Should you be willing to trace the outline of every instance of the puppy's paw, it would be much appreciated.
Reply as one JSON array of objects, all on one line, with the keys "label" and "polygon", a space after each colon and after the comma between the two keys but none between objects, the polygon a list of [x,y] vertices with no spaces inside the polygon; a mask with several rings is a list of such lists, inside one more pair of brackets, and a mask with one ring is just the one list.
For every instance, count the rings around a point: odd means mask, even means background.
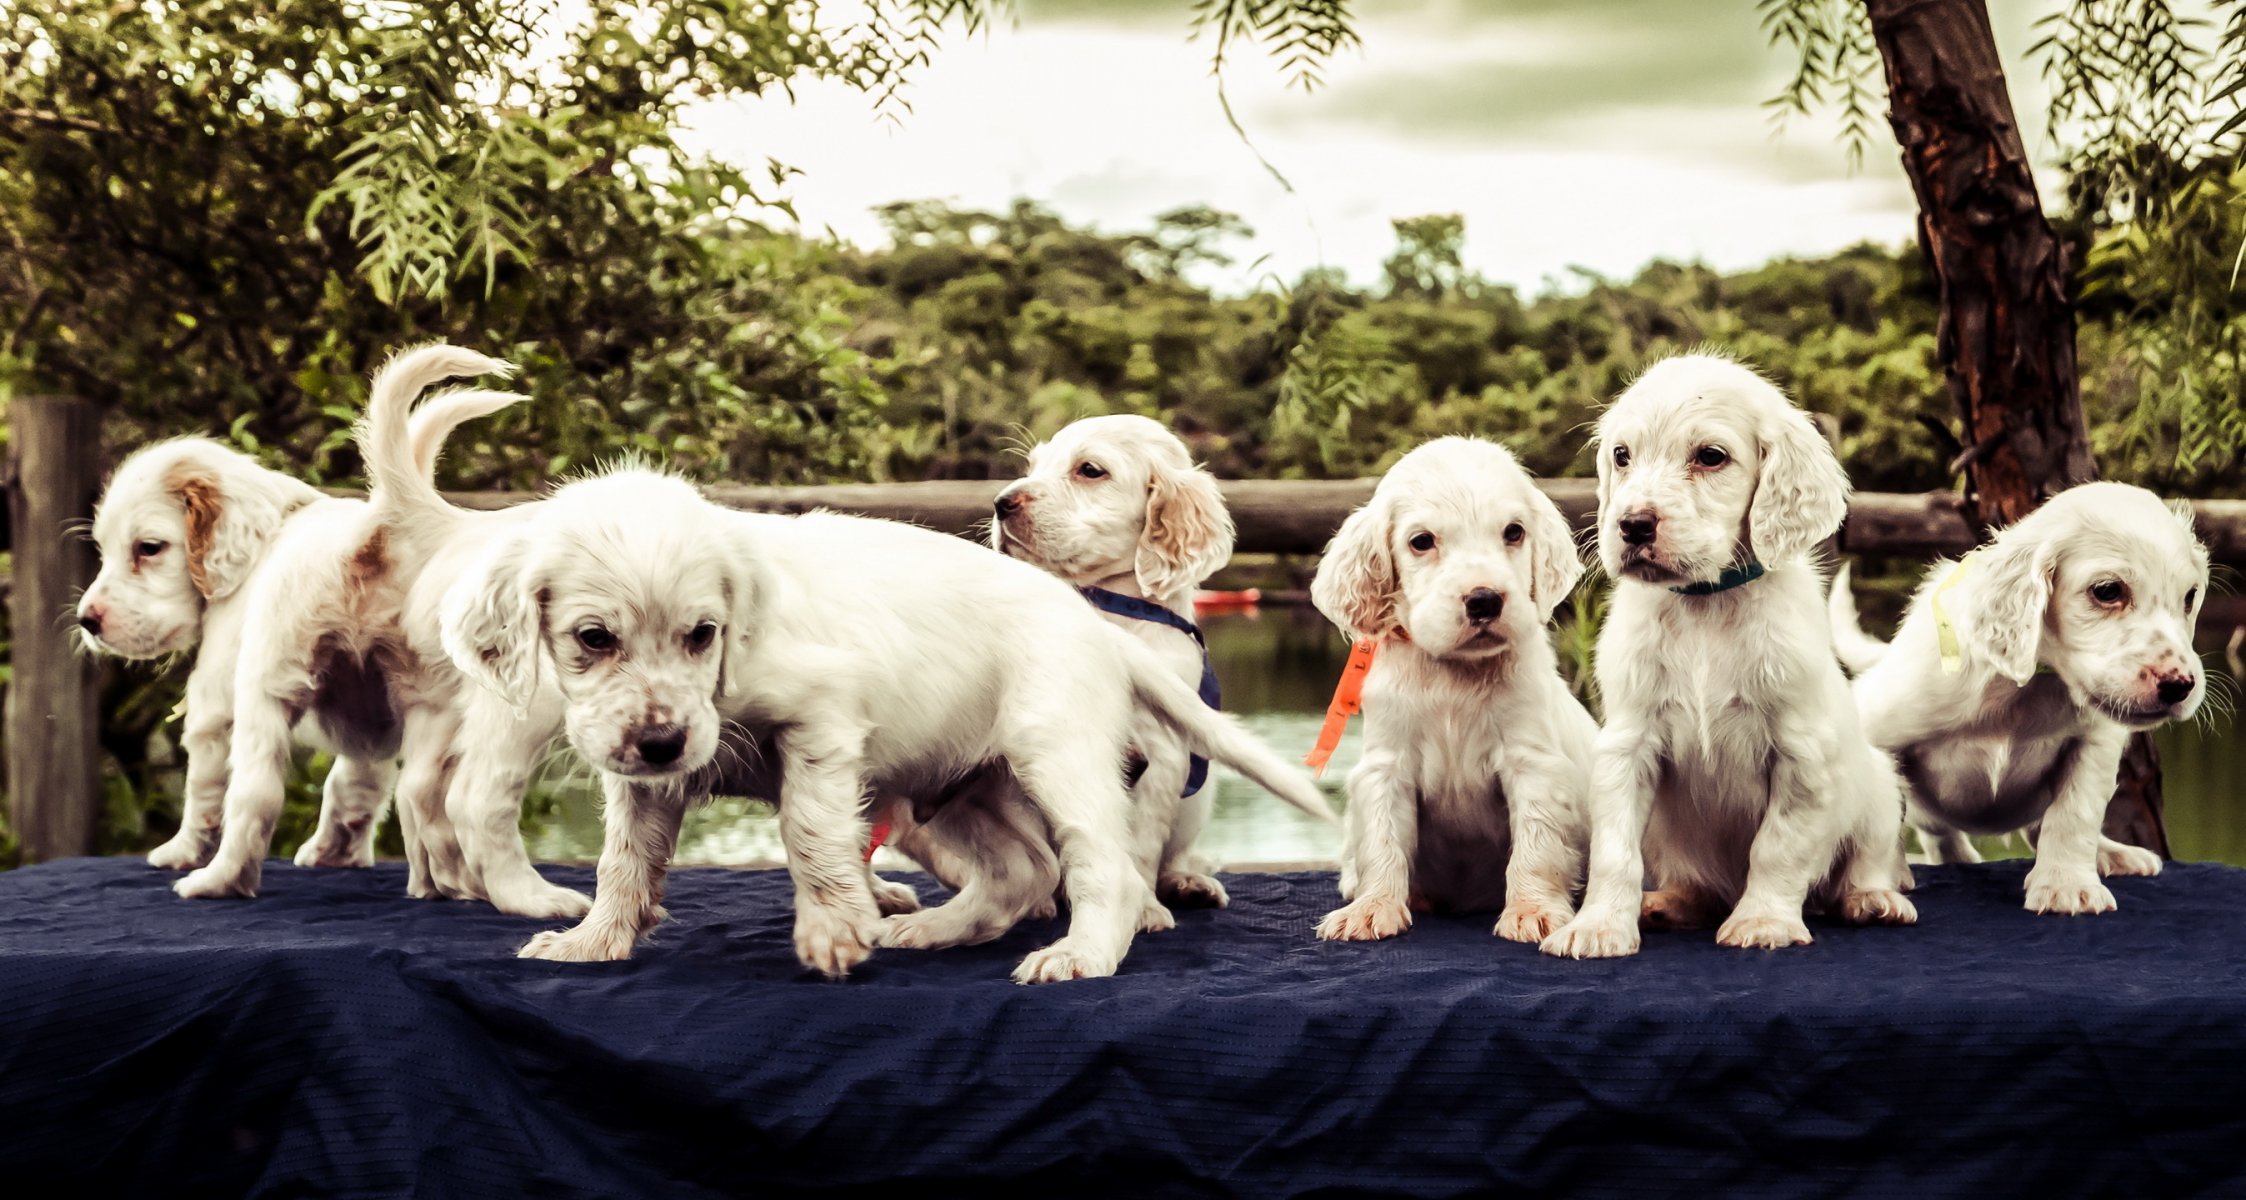
[{"label": "puppy's paw", "polygon": [[2027,873],[2025,906],[2034,913],[2059,915],[2088,915],[2114,911],[2118,905],[2110,890],[2091,872],[2048,869],[2040,865]]},{"label": "puppy's paw", "polygon": [[1493,932],[1498,937],[1517,942],[1538,944],[1572,920],[1573,914],[1569,907],[1521,901],[1509,903],[1501,912]]},{"label": "puppy's paw", "polygon": [[1065,936],[1062,940],[1030,954],[1017,966],[1012,977],[1017,984],[1036,984],[1113,976],[1118,964],[1113,958],[1089,952],[1073,939]]},{"label": "puppy's paw", "polygon": [[1716,937],[1718,944],[1741,949],[1779,949],[1812,943],[1812,938],[1806,925],[1799,916],[1735,913],[1718,930]]},{"label": "puppy's paw", "polygon": [[1038,921],[1055,919],[1059,913],[1059,905],[1056,898],[1048,896],[1029,907],[1023,916],[1024,920]]},{"label": "puppy's paw", "polygon": [[1224,908],[1229,902],[1228,892],[1214,876],[1196,873],[1164,874],[1157,883],[1157,894],[1161,902],[1173,908]]},{"label": "puppy's paw", "polygon": [[883,934],[878,915],[870,911],[859,913],[835,904],[808,903],[799,901],[794,936],[799,961],[831,979],[841,979],[870,956]]},{"label": "puppy's paw", "polygon": [[1407,904],[1393,898],[1365,895],[1328,914],[1317,926],[1317,937],[1326,940],[1368,941],[1393,937],[1410,928],[1414,920]]},{"label": "puppy's paw", "polygon": [[1626,919],[1617,921],[1588,916],[1579,913],[1574,919],[1545,938],[1538,947],[1545,954],[1576,959],[1622,957],[1637,954],[1642,940],[1635,923]]},{"label": "puppy's paw", "polygon": [[909,885],[876,877],[871,882],[871,891],[878,912],[885,917],[914,913],[921,909],[921,902],[916,892]]},{"label": "puppy's paw", "polygon": [[211,851],[203,839],[184,831],[149,852],[146,859],[152,867],[167,870],[190,870],[202,866],[208,861]]},{"label": "puppy's paw", "polygon": [[1854,925],[1907,925],[1916,923],[1917,915],[1914,904],[1899,891],[1884,889],[1859,889],[1848,891],[1842,898],[1839,915],[1844,922]]},{"label": "puppy's paw", "polygon": [[370,867],[373,862],[371,838],[350,842],[336,837],[315,836],[304,843],[293,857],[294,865],[303,868],[340,869]]},{"label": "puppy's paw", "polygon": [[253,871],[229,872],[210,866],[205,866],[192,872],[174,883],[173,889],[181,898],[196,899],[229,898],[252,898],[257,894],[260,873]]},{"label": "puppy's paw", "polygon": [[2158,876],[2163,866],[2160,856],[2148,849],[2115,842],[2103,842],[2098,850],[2098,873],[2102,876]]},{"label": "puppy's paw", "polygon": [[519,958],[566,962],[622,961],[629,958],[636,938],[628,929],[587,923],[568,930],[545,931],[535,936],[517,953]]},{"label": "puppy's paw", "polygon": [[553,884],[534,886],[524,885],[496,890],[489,898],[495,908],[505,914],[548,920],[582,918],[591,908],[591,898],[582,893]]},{"label": "puppy's paw", "polygon": [[1701,929],[1715,924],[1721,913],[1696,893],[1680,889],[1663,889],[1645,893],[1641,901],[1640,924],[1642,928],[1661,930]]},{"label": "puppy's paw", "polygon": [[1176,919],[1166,906],[1151,899],[1142,906],[1136,929],[1141,933],[1157,933],[1166,931],[1176,928]]},{"label": "puppy's paw", "polygon": [[936,908],[887,917],[880,923],[879,946],[886,948],[921,950],[935,950],[987,942],[1003,934],[1009,926],[1000,921],[984,919],[954,911],[956,901]]}]

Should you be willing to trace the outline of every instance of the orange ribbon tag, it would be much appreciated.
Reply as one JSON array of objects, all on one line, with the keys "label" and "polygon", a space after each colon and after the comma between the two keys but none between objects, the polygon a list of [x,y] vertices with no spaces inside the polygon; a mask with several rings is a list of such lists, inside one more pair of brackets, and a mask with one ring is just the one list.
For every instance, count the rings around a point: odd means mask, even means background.
[{"label": "orange ribbon tag", "polygon": [[1364,639],[1354,643],[1330,704],[1314,748],[1305,759],[1316,775],[1322,775],[1343,735],[1349,720],[1361,711],[1363,687],[1379,644],[1378,639]]},{"label": "orange ribbon tag", "polygon": [[892,831],[891,822],[884,819],[872,823],[869,845],[865,853],[865,860],[870,863],[875,854],[887,840]]}]

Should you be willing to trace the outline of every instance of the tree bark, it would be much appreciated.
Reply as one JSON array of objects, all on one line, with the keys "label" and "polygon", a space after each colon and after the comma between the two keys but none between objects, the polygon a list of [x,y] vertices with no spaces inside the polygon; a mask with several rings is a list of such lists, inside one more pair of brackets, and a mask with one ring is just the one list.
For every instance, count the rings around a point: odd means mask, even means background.
[{"label": "tree bark", "polygon": [[10,609],[13,671],[6,703],[7,781],[13,825],[25,863],[94,853],[102,802],[98,752],[99,720],[94,659],[77,647],[74,610],[80,592],[94,579],[96,558],[91,539],[72,535],[69,524],[90,518],[101,480],[95,461],[99,417],[91,404],[71,398],[26,396],[12,402],[9,501],[12,529],[25,534],[15,545]]},{"label": "tree bark", "polygon": [[[1984,529],[2016,522],[2056,492],[2097,477],[2080,400],[2069,255],[2045,217],[2011,104],[2002,65],[1983,0],[1865,0],[1874,36],[1885,65],[1892,123],[1919,206],[1919,234],[1940,286],[1938,349],[1962,423],[1968,511]],[[2149,734],[2133,736],[2107,820],[2108,830],[2167,856],[2157,752]]]}]

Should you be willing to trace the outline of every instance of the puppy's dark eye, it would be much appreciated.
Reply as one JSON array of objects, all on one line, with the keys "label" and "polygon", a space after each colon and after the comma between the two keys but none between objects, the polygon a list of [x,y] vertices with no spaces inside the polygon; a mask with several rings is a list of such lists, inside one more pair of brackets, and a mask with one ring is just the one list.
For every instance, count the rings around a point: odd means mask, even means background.
[{"label": "puppy's dark eye", "polygon": [[1525,536],[1525,530],[1522,524],[1516,522],[1508,525],[1503,532],[1505,543],[1509,545],[1518,545]]},{"label": "puppy's dark eye", "polygon": [[1435,548],[1437,538],[1432,532],[1422,531],[1413,535],[1408,541],[1409,546],[1415,553],[1426,554]]},{"label": "puppy's dark eye", "polygon": [[159,540],[149,539],[136,542],[132,549],[134,556],[141,559],[153,558],[160,555],[168,548],[169,543]]},{"label": "puppy's dark eye", "polygon": [[1702,447],[1695,453],[1693,461],[1695,465],[1703,469],[1715,469],[1723,467],[1730,461],[1728,453],[1720,447],[1711,445]]},{"label": "puppy's dark eye", "polygon": [[610,631],[598,626],[588,626],[578,630],[575,635],[581,646],[587,651],[598,654],[604,654],[615,650],[618,645],[617,637]]},{"label": "puppy's dark eye", "polygon": [[1107,477],[1109,473],[1103,468],[1094,463],[1087,461],[1078,466],[1076,473],[1079,477],[1089,480],[1097,480]]},{"label": "puppy's dark eye", "polygon": [[717,626],[713,623],[705,622],[693,628],[686,636],[686,645],[691,652],[698,653],[705,651],[713,642],[717,632]]},{"label": "puppy's dark eye", "polygon": [[1613,448],[1612,456],[1614,464],[1618,467],[1626,467],[1630,461],[1630,453],[1626,446],[1618,445]]},{"label": "puppy's dark eye", "polygon": [[2116,607],[2126,602],[2129,595],[2126,585],[2120,581],[2108,579],[2094,584],[2089,590],[2091,598],[2101,606]]},{"label": "puppy's dark eye", "polygon": [[2195,609],[2198,596],[2197,588],[2188,589],[2183,606],[2188,614]]}]

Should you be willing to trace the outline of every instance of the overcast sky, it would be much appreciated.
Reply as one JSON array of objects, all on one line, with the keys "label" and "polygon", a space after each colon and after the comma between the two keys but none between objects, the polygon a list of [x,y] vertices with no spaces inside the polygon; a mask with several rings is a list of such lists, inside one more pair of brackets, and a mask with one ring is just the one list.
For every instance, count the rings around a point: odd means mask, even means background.
[{"label": "overcast sky", "polygon": [[[1023,0],[1018,21],[980,37],[953,36],[907,90],[911,111],[884,120],[863,94],[827,84],[799,88],[795,96],[707,104],[689,120],[692,143],[751,164],[774,158],[804,170],[788,189],[806,227],[867,245],[883,240],[872,207],[893,200],[937,198],[990,209],[1027,196],[1078,222],[1110,230],[1145,228],[1156,213],[1201,202],[1242,214],[1257,231],[1234,271],[1203,282],[1240,291],[1268,271],[1286,279],[1323,263],[1370,283],[1393,244],[1390,219],[1439,211],[1466,216],[1468,265],[1493,279],[1534,289],[1565,280],[1572,266],[1623,276],[1656,256],[1741,268],[1783,254],[1816,254],[1866,239],[1898,244],[1912,237],[1912,201],[1883,118],[1861,169],[1852,174],[1832,117],[1773,124],[1764,104],[1789,71],[1788,55],[1767,45],[1752,0],[1373,0],[1356,4],[1364,46],[1330,65],[1326,87],[1306,97],[1261,56],[1242,57],[1227,71],[1235,106],[1257,145],[1298,189],[1289,196],[1225,124],[1209,74],[1209,44],[1185,40],[1190,0]],[[2034,20],[2056,1],[1991,0],[2030,152],[2048,159],[2041,117],[2046,94],[2027,53]]]}]

